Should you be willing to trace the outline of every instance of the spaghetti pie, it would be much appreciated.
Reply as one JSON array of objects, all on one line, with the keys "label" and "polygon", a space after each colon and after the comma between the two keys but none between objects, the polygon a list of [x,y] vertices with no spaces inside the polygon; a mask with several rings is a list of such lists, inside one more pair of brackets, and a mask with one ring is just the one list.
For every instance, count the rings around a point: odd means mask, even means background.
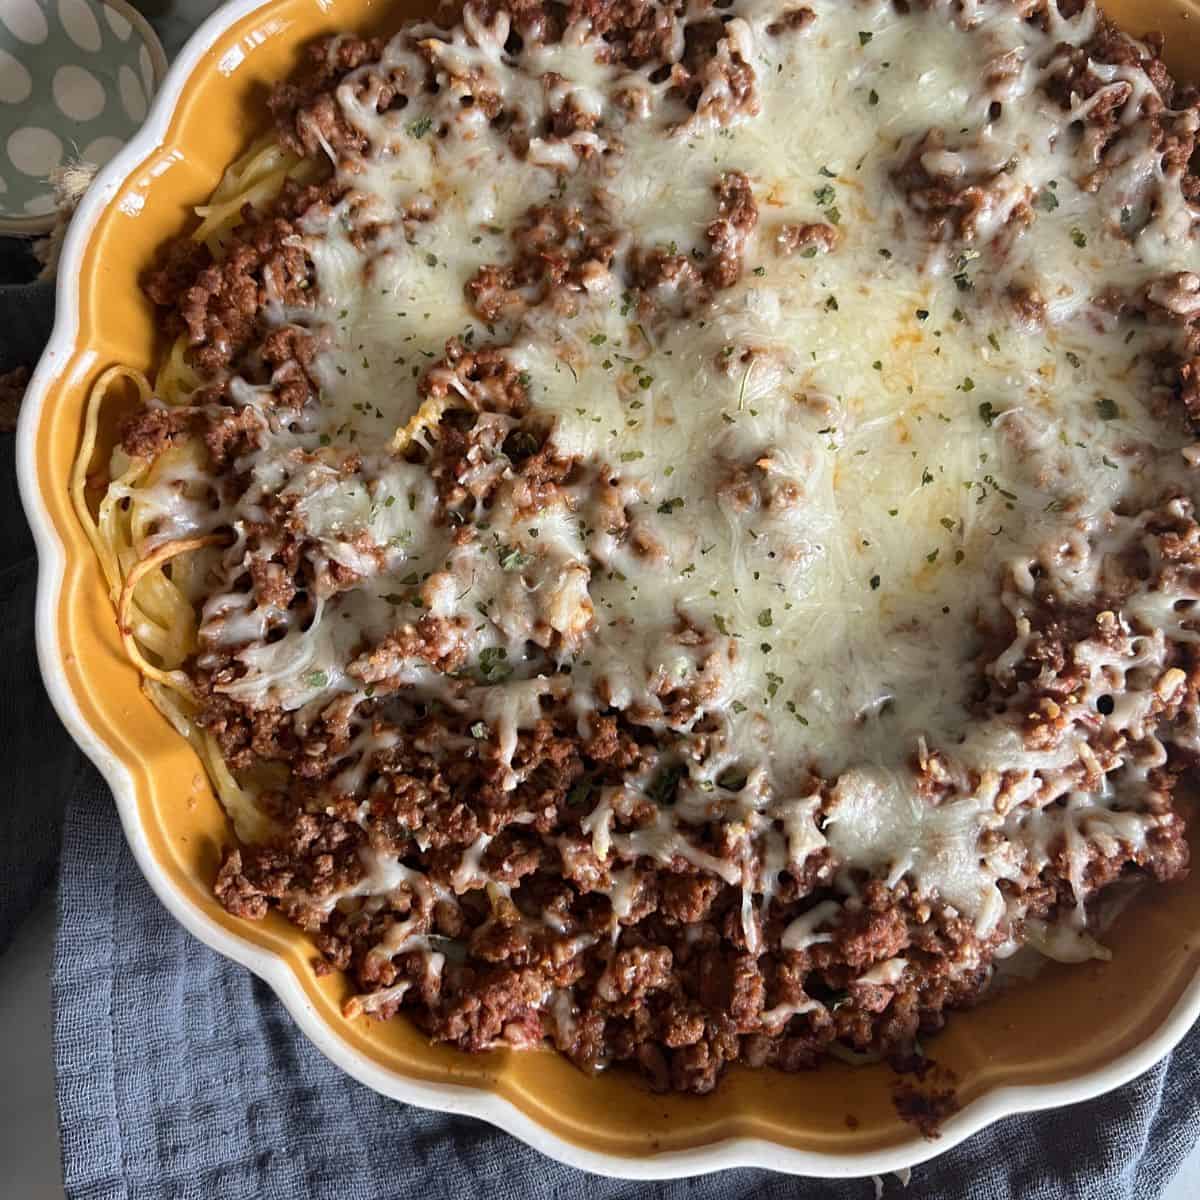
[{"label": "spaghetti pie", "polygon": [[[689,0],[478,0],[444,23],[408,22],[393,39],[329,38],[269,100],[277,131],[229,168],[192,234],[171,245],[144,283],[170,341],[153,381],[117,366],[96,385],[76,476],[75,499],[104,565],[125,643],[156,703],[203,758],[236,834],[214,886],[229,911],[254,920],[275,908],[313,935],[319,970],[342,969],[354,982],[346,1016],[407,1014],[429,1035],[469,1050],[550,1043],[588,1070],[632,1061],[658,1087],[707,1092],[728,1062],[806,1068],[826,1054],[912,1063],[923,1036],[982,993],[1000,960],[1027,946],[1066,962],[1107,956],[1089,920],[1097,896],[1118,878],[1178,879],[1188,860],[1176,790],[1199,750],[1200,181],[1189,172],[1200,109],[1163,69],[1157,41],[1133,42],[1078,0]],[[103,402],[131,380],[139,393],[98,502],[87,490]]]}]

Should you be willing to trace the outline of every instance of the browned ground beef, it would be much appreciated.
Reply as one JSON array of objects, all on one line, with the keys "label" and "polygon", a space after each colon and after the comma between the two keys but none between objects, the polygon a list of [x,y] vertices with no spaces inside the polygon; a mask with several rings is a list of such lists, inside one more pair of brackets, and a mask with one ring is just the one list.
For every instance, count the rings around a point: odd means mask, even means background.
[{"label": "browned ground beef", "polygon": [[[237,703],[212,689],[235,671],[231,663],[197,675],[205,694],[200,718],[235,771],[262,760],[286,766],[286,783],[263,798],[280,831],[268,845],[229,847],[214,887],[230,913],[257,920],[276,907],[313,935],[325,963],[347,972],[377,1018],[403,1010],[432,1037],[475,1051],[497,1042],[535,1043],[552,1033],[572,1060],[592,1071],[615,1061],[633,1063],[655,1087],[706,1093],[729,1063],[810,1069],[834,1043],[912,1063],[919,1036],[940,1029],[948,1011],[972,1005],[986,983],[997,936],[981,943],[970,923],[943,905],[860,875],[860,896],[826,940],[795,951],[781,947],[781,933],[795,918],[832,899],[842,902],[827,855],[811,856],[799,877],[784,871],[753,950],[746,943],[739,888],[679,857],[664,866],[647,857],[633,862],[617,943],[609,943],[611,867],[597,858],[582,822],[601,789],[656,758],[647,731],[615,711],[597,711],[585,724],[549,694],[536,727],[520,733],[515,756],[522,782],[506,791],[504,762],[491,732],[446,709],[417,714],[403,727],[384,721],[381,704],[359,705],[354,720],[395,739],[376,755],[360,795],[339,795],[333,780],[347,765],[353,730],[335,702],[301,731],[283,711]],[[306,208],[335,199],[329,185],[286,190],[268,214],[249,211],[220,263],[185,239],[172,245],[144,285],[172,333],[185,335],[209,405],[184,415],[151,408],[127,425],[123,441],[130,454],[152,457],[200,423],[214,464],[227,464],[260,434],[253,412],[232,408],[223,387],[231,369],[272,385],[281,408],[298,409],[314,396],[311,335],[297,328],[266,330],[260,315],[269,290],[303,307],[313,267],[289,238]],[[452,340],[419,377],[419,395],[448,401],[428,457],[447,524],[490,497],[495,480],[480,468],[503,456],[524,483],[529,513],[547,507],[578,464],[555,453],[527,416],[528,385],[494,346]],[[466,289],[476,314],[487,323],[516,308],[569,304],[595,266],[610,266],[619,241],[598,213],[545,204],[531,209],[512,235],[509,261],[481,264]],[[715,180],[706,247],[629,247],[627,269],[642,304],[670,285],[697,304],[742,275],[742,245],[760,217],[746,174],[729,171]],[[358,144],[330,95],[347,73],[378,58],[381,43],[349,38],[320,43],[295,81],[277,86],[269,102],[283,147],[312,156]],[[635,65],[659,56],[671,33],[670,6],[631,0],[574,0],[568,5],[486,0],[480,12],[509,11],[520,38],[549,41],[581,13],[593,18],[617,60]],[[1011,682],[984,681],[984,704],[1004,707],[1019,681],[1039,680],[1036,703],[1025,716],[1031,746],[1054,726],[1055,702],[1075,686],[1074,650],[1102,618],[1098,609],[1063,613],[1049,597]],[[455,623],[429,615],[362,649],[348,670],[384,699],[398,692],[400,664],[417,659],[446,674],[450,689],[468,687]],[[261,604],[287,609],[308,586],[302,544],[281,501],[248,536],[250,586]],[[927,176],[918,160],[946,134],[932,129],[894,176],[938,238],[967,237],[989,180],[964,180],[952,188]],[[689,26],[686,54],[670,76],[695,103],[705,71],[723,71],[733,106],[753,105],[752,77],[738,62],[715,64],[721,20]],[[1178,879],[1188,863],[1178,822],[1154,833],[1144,850],[1093,856],[1087,882],[1095,890],[1124,872]],[[363,880],[368,849],[399,856],[447,889],[437,901],[405,886],[356,907],[322,904]],[[756,462],[732,466],[721,495],[738,511],[784,507],[797,500]],[[1195,522],[1165,515],[1154,531],[1170,570],[1200,571],[1200,540]],[[423,953],[374,953],[386,930],[406,920],[447,948],[443,974],[431,979]],[[1064,848],[1029,889],[1031,913],[1047,917],[1074,903]],[[900,1110],[929,1132],[953,1105],[952,1088],[902,1086]],[[821,223],[780,226],[774,236],[780,254],[832,253],[839,231]],[[1195,281],[1175,278],[1135,303],[1195,322]],[[1167,721],[1196,710],[1200,663],[1181,658],[1183,681],[1156,709]],[[405,104],[405,91],[426,83],[378,74],[370,85],[379,110]],[[1176,366],[1179,397],[1195,421],[1200,410],[1199,356]],[[866,969],[902,954],[912,965],[898,984],[857,982]],[[465,885],[463,855],[487,834],[479,868],[503,891]],[[1160,811],[1169,811],[1175,777],[1194,764],[1174,759],[1152,779]],[[570,986],[575,999],[569,1022],[548,1017],[547,995]],[[1119,61],[1129,47],[1102,29],[1090,53]],[[1011,298],[1022,320],[1040,322],[1045,302],[1028,292]],[[1195,144],[1162,120],[1157,128],[1183,162]],[[714,825],[701,834],[701,847],[718,859],[731,857]],[[676,784],[668,765],[655,780],[656,803],[670,804]],[[1092,114],[1100,141],[1121,135],[1111,111]],[[802,32],[814,15],[798,6],[776,32]],[[618,811],[613,832],[636,830],[646,811]],[[922,767],[926,801],[939,802],[935,761]],[[1165,100],[1175,86],[1155,59],[1148,69]],[[615,531],[628,522],[613,489],[608,515]],[[561,138],[584,126],[566,114],[551,132]],[[789,1015],[814,998],[824,1004],[800,1024]],[[775,1008],[782,1016],[764,1031],[763,1014]],[[369,997],[407,983],[376,1006]],[[1064,105],[1076,80],[1062,78]]]}]

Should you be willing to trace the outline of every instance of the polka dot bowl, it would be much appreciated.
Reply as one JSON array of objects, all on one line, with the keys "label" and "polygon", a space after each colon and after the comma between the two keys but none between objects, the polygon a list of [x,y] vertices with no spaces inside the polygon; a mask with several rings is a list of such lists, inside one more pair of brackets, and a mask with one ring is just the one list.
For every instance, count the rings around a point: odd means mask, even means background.
[{"label": "polka dot bowl", "polygon": [[144,120],[150,100],[166,69],[165,56],[155,34],[142,17],[123,0],[0,0],[0,233],[25,234],[44,232],[54,223],[55,205],[50,176],[56,167],[76,161],[101,166],[130,138]]}]

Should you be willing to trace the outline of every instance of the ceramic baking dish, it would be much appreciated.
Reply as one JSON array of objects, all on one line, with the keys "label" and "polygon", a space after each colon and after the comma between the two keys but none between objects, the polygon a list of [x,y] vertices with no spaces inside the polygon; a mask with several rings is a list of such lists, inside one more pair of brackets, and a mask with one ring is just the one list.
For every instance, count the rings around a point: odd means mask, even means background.
[{"label": "ceramic baking dish", "polygon": [[[316,978],[306,937],[275,914],[258,924],[233,920],[214,900],[210,891],[227,825],[195,755],[140,692],[138,675],[123,653],[100,570],[68,499],[68,476],[78,443],[85,395],[98,373],[117,360],[150,369],[154,351],[153,317],[136,279],[164,239],[180,230],[261,121],[263,83],[287,74],[301,45],[323,31],[386,29],[419,7],[376,0],[235,0],[210,17],[174,63],[144,128],[99,176],[72,223],[59,273],[56,326],[25,400],[19,433],[19,483],[41,555],[36,637],[47,688],[66,726],[110,783],[131,849],[161,901],[201,940],[265,978],[317,1047],[347,1073],[392,1098],[491,1121],[553,1157],[589,1170],[632,1177],[668,1177],[749,1165],[820,1176],[866,1175],[913,1166],[1007,1114],[1082,1101],[1133,1078],[1170,1050],[1200,1013],[1200,870],[1182,885],[1148,890],[1131,903],[1107,938],[1114,960],[1065,968],[1049,965],[1034,981],[996,995],[972,1012],[956,1015],[929,1048],[934,1058],[957,1076],[960,1108],[931,1143],[895,1114],[890,1069],[829,1063],[817,1071],[792,1075],[735,1068],[710,1096],[654,1095],[623,1071],[588,1078],[555,1053],[496,1051],[474,1057],[428,1042],[405,1020],[347,1022],[339,1011],[347,989],[340,974]],[[1182,78],[1200,62],[1200,9],[1195,0],[1110,0],[1108,12],[1130,32],[1166,31],[1169,64]]]}]

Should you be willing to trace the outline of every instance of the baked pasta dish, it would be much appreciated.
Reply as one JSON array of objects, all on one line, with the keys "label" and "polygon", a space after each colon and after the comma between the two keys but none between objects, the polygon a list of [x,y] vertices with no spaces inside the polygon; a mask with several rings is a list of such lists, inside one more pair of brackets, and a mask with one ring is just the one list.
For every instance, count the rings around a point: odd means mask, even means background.
[{"label": "baked pasta dish", "polygon": [[[75,478],[75,501],[103,562],[124,643],[156,704],[201,757],[232,824],[214,891],[228,912],[254,921],[275,910],[311,934],[316,971],[347,974],[346,1018],[406,1016],[429,1036],[467,1050],[550,1045],[590,1072],[629,1062],[657,1088],[706,1093],[731,1063],[799,1070],[830,1055],[911,1066],[949,1012],[975,1002],[1018,949],[1071,963],[1105,956],[1098,898],[1118,881],[1178,879],[1188,867],[1181,790],[1200,750],[1200,239],[1200,180],[1191,170],[1200,104],[1164,70],[1160,39],[1133,40],[1080,0],[470,0],[460,12],[402,23],[394,37],[324,39],[267,98],[275,132],[246,151],[143,282],[165,337],[153,375],[116,365],[95,386]],[[128,410],[112,455],[98,453],[107,404]]]}]

